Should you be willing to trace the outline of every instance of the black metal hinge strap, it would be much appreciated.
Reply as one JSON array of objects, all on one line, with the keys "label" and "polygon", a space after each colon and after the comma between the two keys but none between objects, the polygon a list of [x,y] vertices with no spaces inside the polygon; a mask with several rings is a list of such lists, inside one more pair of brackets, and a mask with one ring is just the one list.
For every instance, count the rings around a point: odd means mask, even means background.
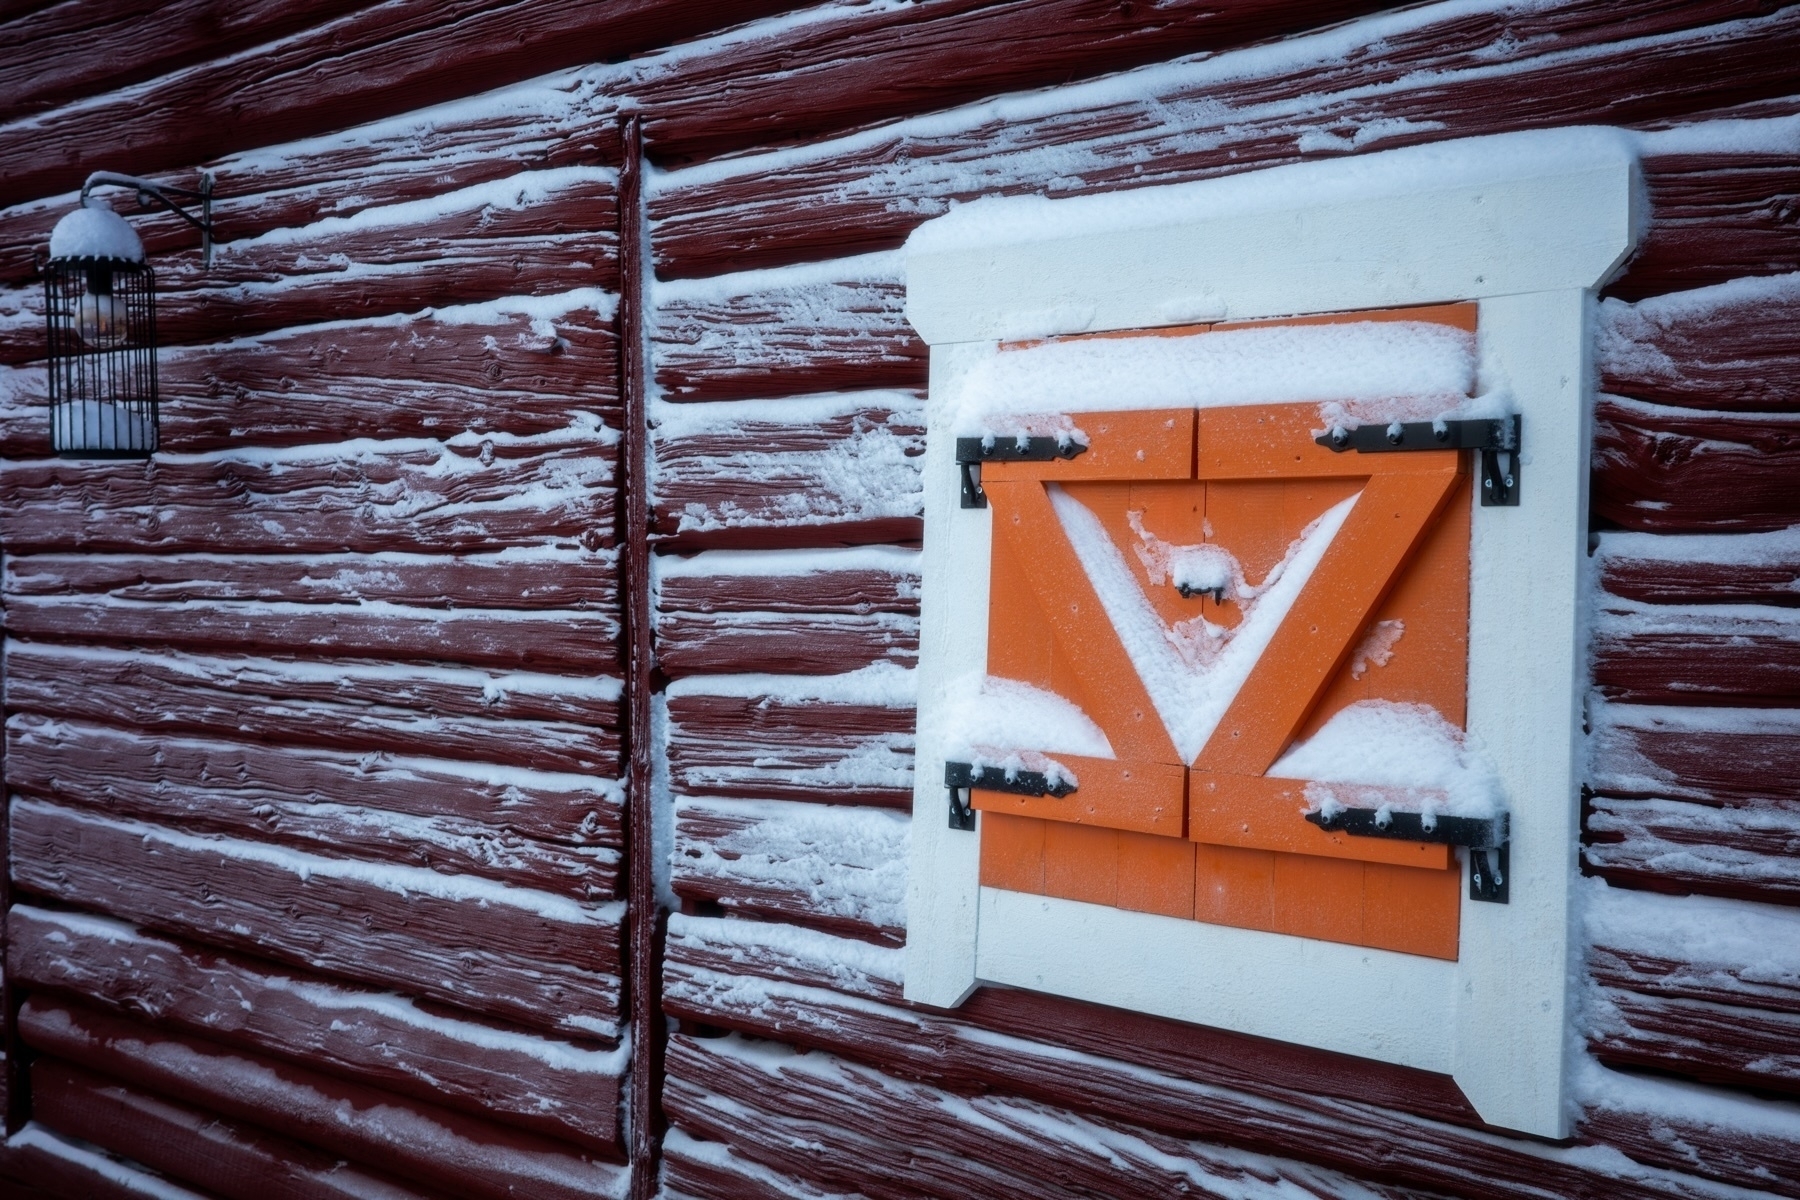
[{"label": "black metal hinge strap", "polygon": [[1481,452],[1481,503],[1485,506],[1513,507],[1519,504],[1519,467],[1518,454],[1522,433],[1522,415],[1515,414],[1501,418],[1465,419],[1363,425],[1353,429],[1334,428],[1314,439],[1316,443],[1337,452],[1377,453],[1469,448]]},{"label": "black metal hinge strap", "polygon": [[1420,813],[1362,808],[1340,808],[1329,812],[1317,811],[1304,814],[1304,819],[1324,829],[1359,836],[1463,846],[1470,852],[1470,899],[1507,904],[1509,897],[1509,814],[1478,818],[1436,814],[1429,827]]},{"label": "black metal hinge strap", "polygon": [[978,767],[966,762],[946,762],[943,781],[949,793],[950,828],[973,831],[976,824],[969,791],[974,788],[1035,797],[1048,796],[1059,798],[1072,794],[1076,788],[1061,780],[1052,780],[1042,772],[1020,770],[1008,772],[1005,768],[985,765]]},{"label": "black metal hinge strap", "polygon": [[961,481],[961,508],[987,508],[987,501],[980,482],[979,465],[984,462],[1044,462],[1073,458],[1086,451],[1087,446],[1072,440],[1046,436],[1024,438],[995,436],[991,438],[977,437],[960,437],[956,439],[956,455]]}]

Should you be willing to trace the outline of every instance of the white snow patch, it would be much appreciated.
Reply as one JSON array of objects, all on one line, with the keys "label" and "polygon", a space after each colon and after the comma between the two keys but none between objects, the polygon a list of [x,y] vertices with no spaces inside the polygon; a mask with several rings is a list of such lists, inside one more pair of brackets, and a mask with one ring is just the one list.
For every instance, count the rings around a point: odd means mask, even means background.
[{"label": "white snow patch", "polygon": [[949,759],[1002,768],[1010,778],[1022,770],[1040,772],[1073,788],[1080,780],[1068,767],[1045,756],[1058,753],[1097,758],[1115,758],[1115,754],[1103,730],[1075,704],[1059,695],[1022,682],[983,674],[966,674],[946,685],[944,703],[931,707],[933,729],[942,730],[931,738]]},{"label": "white snow patch", "polygon": [[852,672],[831,676],[791,676],[768,674],[748,674],[688,677],[672,681],[665,692],[670,697],[704,695],[767,699],[791,703],[819,702],[891,707],[911,707],[916,701],[916,679],[913,670],[890,663],[879,662]]},{"label": "white snow patch", "polygon": [[[1380,700],[1355,701],[1329,719],[1313,737],[1291,747],[1268,771],[1268,776],[1347,786],[1306,789],[1307,798],[1318,810],[1339,807],[1372,807],[1476,817],[1492,816],[1505,808],[1504,792],[1496,772],[1467,735],[1429,706]],[[1360,793],[1354,784],[1383,790]]]},{"label": "white snow patch", "polygon": [[78,258],[101,258],[141,263],[146,260],[142,241],[128,223],[112,208],[96,198],[91,198],[58,221],[51,234],[49,252],[51,259]]}]

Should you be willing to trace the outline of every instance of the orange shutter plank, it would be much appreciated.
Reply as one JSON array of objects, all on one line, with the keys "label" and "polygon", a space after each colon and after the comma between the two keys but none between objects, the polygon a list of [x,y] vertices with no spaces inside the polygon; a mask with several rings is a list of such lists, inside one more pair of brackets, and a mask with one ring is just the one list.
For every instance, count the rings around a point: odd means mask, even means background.
[{"label": "orange shutter plank", "polygon": [[1048,821],[1044,825],[1044,894],[1099,905],[1116,906],[1118,890],[1118,845],[1121,834],[1115,830]]},{"label": "orange shutter plank", "polygon": [[1056,754],[1050,757],[1074,773],[1079,783],[1075,791],[1063,797],[1033,797],[983,789],[971,789],[972,804],[977,810],[1128,830],[1179,838],[1184,834],[1186,771],[1177,765]]},{"label": "orange shutter plank", "polygon": [[1195,844],[1182,838],[1164,837],[1121,831],[1118,836],[1118,857],[1117,906],[1124,909],[1187,919],[1192,919],[1195,876]]},{"label": "orange shutter plank", "polygon": [[1305,782],[1261,776],[1220,775],[1198,770],[1191,772],[1189,794],[1189,837],[1195,841],[1254,849],[1436,869],[1447,867],[1452,861],[1451,849],[1445,845],[1354,836],[1324,830],[1303,819]]},{"label": "orange shutter plank", "polygon": [[[1032,584],[1041,611],[1073,673],[1082,681],[1089,714],[1104,730],[1120,758],[1176,764],[1180,761],[1141,681],[1054,512],[1042,484],[1031,482],[1000,483],[987,488],[993,515],[993,536],[996,544],[1004,541]],[[990,638],[1009,636],[1004,627],[991,627]]]},{"label": "orange shutter plank", "polygon": [[1264,930],[1273,930],[1273,881],[1275,853],[1208,844],[1195,844],[1194,918],[1200,921],[1227,926]]},{"label": "orange shutter plank", "polygon": [[1044,894],[1044,821],[989,812],[979,819],[979,877],[981,885],[1032,894]]},{"label": "orange shutter plank", "polygon": [[1365,898],[1363,935],[1365,944],[1396,951],[1449,960],[1457,959],[1462,885],[1461,868],[1453,861],[1447,870],[1419,870],[1399,866],[1368,864],[1364,877]]},{"label": "orange shutter plank", "polygon": [[1426,474],[1387,474],[1371,477],[1340,531],[1194,765],[1221,774],[1261,775],[1281,754],[1352,647],[1375,605],[1380,601],[1454,485],[1462,478],[1460,462],[1453,455],[1445,468]]},{"label": "orange shutter plank", "polygon": [[1334,942],[1365,944],[1365,864],[1360,862],[1277,853],[1273,865],[1273,931]]},{"label": "orange shutter plank", "polygon": [[1199,412],[1197,435],[1197,473],[1200,480],[1291,479],[1330,477],[1355,477],[1393,473],[1408,474],[1445,469],[1460,457],[1460,450],[1441,450],[1367,454],[1350,451],[1338,452],[1317,444],[1312,439],[1324,428],[1315,406],[1286,404],[1209,410]]},{"label": "orange shutter plank", "polygon": [[1193,477],[1193,454],[1196,414],[1192,408],[1104,413],[1071,414],[1071,422],[1089,437],[1088,448],[1073,458],[1039,462],[986,462],[981,466],[982,483],[1028,480],[1051,481],[1189,479]]}]

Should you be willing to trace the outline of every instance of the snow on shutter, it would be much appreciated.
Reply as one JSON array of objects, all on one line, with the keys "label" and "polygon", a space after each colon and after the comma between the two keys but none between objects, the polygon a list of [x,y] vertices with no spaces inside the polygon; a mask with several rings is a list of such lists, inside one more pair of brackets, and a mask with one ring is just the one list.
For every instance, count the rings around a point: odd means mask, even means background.
[{"label": "snow on shutter", "polygon": [[[1316,403],[1073,415],[1087,442],[1074,457],[983,463],[981,484],[992,513],[988,672],[1071,700],[1102,728],[1117,757],[1049,756],[1076,787],[1059,797],[973,787],[970,803],[983,813],[979,874],[985,886],[1449,959],[1456,958],[1461,878],[1453,851],[1446,845],[1352,836],[1304,820],[1308,783],[1268,774],[1281,755],[1356,702],[1425,707],[1452,726],[1463,726],[1467,669],[1470,495],[1468,450],[1349,455],[1315,443],[1321,421]],[[1407,314],[1473,328],[1472,306]]]}]

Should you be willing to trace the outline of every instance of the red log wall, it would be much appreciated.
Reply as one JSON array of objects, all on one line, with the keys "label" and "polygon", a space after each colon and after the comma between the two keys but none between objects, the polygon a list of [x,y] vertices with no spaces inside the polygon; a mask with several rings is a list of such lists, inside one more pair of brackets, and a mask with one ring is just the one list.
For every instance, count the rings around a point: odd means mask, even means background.
[{"label": "red log wall", "polygon": [[[1795,368],[1800,365],[1800,98],[1792,93],[1800,8],[1745,0],[1428,4],[1394,12],[1354,0],[1230,5],[931,0],[908,4],[251,4],[216,28],[206,5],[114,3],[110,22],[64,0],[0,5],[0,45],[34,47],[0,93],[0,541],[5,559],[11,1112],[0,1172],[51,1195],[356,1196],[1167,1196],[1800,1197],[1800,871],[1800,715]],[[1640,131],[1652,213],[1643,247],[1598,308],[1592,749],[1582,860],[1588,926],[1576,1143],[1553,1146],[1485,1131],[1445,1079],[1021,993],[984,992],[952,1014],[901,1000],[925,351],[904,320],[900,243],[920,220],[983,193],[1081,194],[1507,129],[1618,123]],[[166,453],[147,466],[47,459],[35,253],[87,169],[216,175],[223,245],[210,272],[177,222],[137,217],[161,277]],[[658,895],[681,907],[660,937]]]}]

